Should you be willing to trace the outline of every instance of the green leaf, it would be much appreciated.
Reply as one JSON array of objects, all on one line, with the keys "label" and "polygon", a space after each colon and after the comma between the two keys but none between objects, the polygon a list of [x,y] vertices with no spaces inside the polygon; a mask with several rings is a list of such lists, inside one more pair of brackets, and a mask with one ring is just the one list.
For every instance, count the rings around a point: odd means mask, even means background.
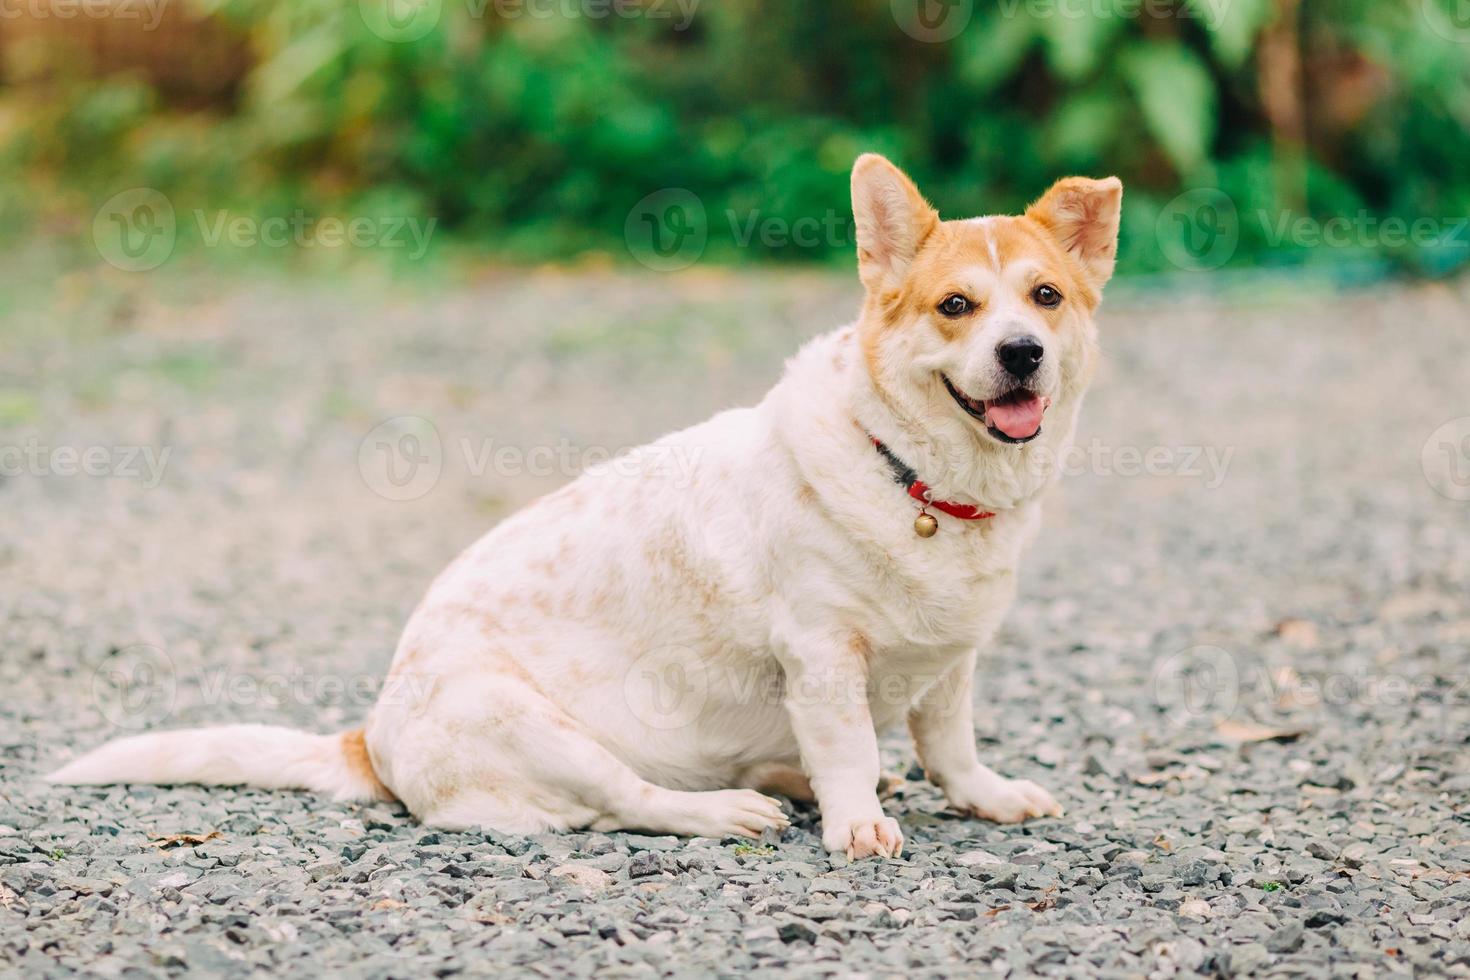
[{"label": "green leaf", "polygon": [[1206,162],[1217,123],[1216,91],[1210,73],[1198,55],[1177,42],[1145,42],[1129,49],[1122,58],[1122,70],[1137,99],[1149,130],[1181,174],[1187,174]]},{"label": "green leaf", "polygon": [[1060,77],[1069,82],[1077,82],[1093,72],[1100,60],[1103,51],[1125,22],[1123,17],[1105,14],[1099,16],[1087,15],[1062,3],[1056,12],[1042,21],[1048,62]]},{"label": "green leaf", "polygon": [[961,77],[981,91],[988,91],[1010,77],[1023,60],[1037,33],[1037,23],[1012,4],[999,6],[984,22],[973,25],[958,38],[956,43],[961,45],[957,60]]},{"label": "green leaf", "polygon": [[1105,149],[1116,136],[1119,129],[1120,104],[1115,92],[1096,89],[1070,97],[1057,108],[1050,121],[1047,148],[1069,165],[1090,165],[1100,160]]},{"label": "green leaf", "polygon": [[1209,34],[1212,48],[1222,63],[1231,68],[1240,66],[1249,54],[1257,33],[1270,19],[1272,12],[1272,0],[1192,0],[1189,5],[1190,11],[1203,22]]}]

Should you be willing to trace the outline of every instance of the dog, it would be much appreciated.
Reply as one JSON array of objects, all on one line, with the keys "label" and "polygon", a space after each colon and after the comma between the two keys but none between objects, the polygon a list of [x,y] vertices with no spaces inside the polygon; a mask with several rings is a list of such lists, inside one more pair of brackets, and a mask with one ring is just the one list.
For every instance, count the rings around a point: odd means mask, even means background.
[{"label": "dog", "polygon": [[[943,221],[901,169],[871,153],[855,161],[851,190],[864,301],[857,321],[806,343],[759,405],[727,411],[589,473],[503,521],[441,573],[406,625],[380,697],[362,729],[328,736],[254,725],[144,734],[115,740],[47,777],[59,784],[190,783],[308,789],[354,800],[399,800],[427,826],[517,833],[628,830],[719,838],[784,830],[789,818],[772,793],[818,804],[825,848],[854,858],[899,855],[904,834],[880,803],[878,732],[906,719],[927,778],[964,814],[1004,824],[1063,812],[1040,785],[1003,777],[980,763],[974,738],[972,684],[978,648],[990,642],[1015,595],[1018,561],[1039,527],[1041,500],[1072,437],[1099,355],[1094,315],[1115,263],[1123,185],[1116,179],[1063,178],[1021,215]],[[676,454],[690,466],[658,465]]]}]

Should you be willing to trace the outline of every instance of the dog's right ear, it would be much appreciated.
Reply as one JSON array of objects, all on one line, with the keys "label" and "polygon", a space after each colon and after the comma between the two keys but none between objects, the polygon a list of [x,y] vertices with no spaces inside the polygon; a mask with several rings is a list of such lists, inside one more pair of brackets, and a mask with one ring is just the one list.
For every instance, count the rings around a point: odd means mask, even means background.
[{"label": "dog's right ear", "polygon": [[923,243],[939,224],[939,215],[924,199],[912,181],[886,158],[872,153],[858,157],[852,172],[852,199],[855,220],[860,278],[870,293],[897,286]]}]

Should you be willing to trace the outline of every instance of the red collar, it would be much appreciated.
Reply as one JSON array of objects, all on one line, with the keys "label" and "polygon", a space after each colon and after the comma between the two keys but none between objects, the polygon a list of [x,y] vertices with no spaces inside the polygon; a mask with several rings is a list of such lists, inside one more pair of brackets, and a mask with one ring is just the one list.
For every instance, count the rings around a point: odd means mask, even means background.
[{"label": "red collar", "polygon": [[885,458],[893,472],[896,482],[905,487],[910,496],[925,506],[929,506],[958,519],[970,521],[993,518],[996,514],[971,505],[931,499],[931,489],[925,483],[918,479],[915,471],[896,456],[888,447],[875,437],[870,437],[871,441],[881,455]]}]

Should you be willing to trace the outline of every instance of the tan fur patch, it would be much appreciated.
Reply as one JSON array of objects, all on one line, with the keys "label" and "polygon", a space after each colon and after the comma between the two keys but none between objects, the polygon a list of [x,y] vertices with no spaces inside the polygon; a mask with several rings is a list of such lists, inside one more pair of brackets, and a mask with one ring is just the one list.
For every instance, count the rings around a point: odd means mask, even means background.
[{"label": "tan fur patch", "polygon": [[721,587],[707,568],[696,566],[682,537],[670,529],[658,543],[650,542],[644,552],[653,566],[669,570],[671,582],[692,595],[703,609],[709,609],[721,603]]},{"label": "tan fur patch", "polygon": [[410,663],[419,657],[421,653],[421,649],[415,646],[407,650],[403,656],[395,661],[390,667],[387,677],[388,680],[393,680],[407,669]]},{"label": "tan fur patch", "polygon": [[379,779],[373,766],[365,742],[365,735],[363,729],[356,729],[341,734],[341,745],[347,766],[356,776],[371,783],[378,798],[384,800],[392,800],[396,798],[392,791]]},{"label": "tan fur patch", "polygon": [[925,770],[926,766],[923,754],[923,742],[916,727],[917,721],[915,714],[911,712],[907,719],[907,725],[915,751],[916,759],[920,768]]},{"label": "tan fur patch", "polygon": [[808,777],[795,767],[779,763],[769,763],[754,766],[741,775],[740,783],[743,787],[757,790],[758,792],[779,794],[795,801],[815,802],[815,795]]}]

